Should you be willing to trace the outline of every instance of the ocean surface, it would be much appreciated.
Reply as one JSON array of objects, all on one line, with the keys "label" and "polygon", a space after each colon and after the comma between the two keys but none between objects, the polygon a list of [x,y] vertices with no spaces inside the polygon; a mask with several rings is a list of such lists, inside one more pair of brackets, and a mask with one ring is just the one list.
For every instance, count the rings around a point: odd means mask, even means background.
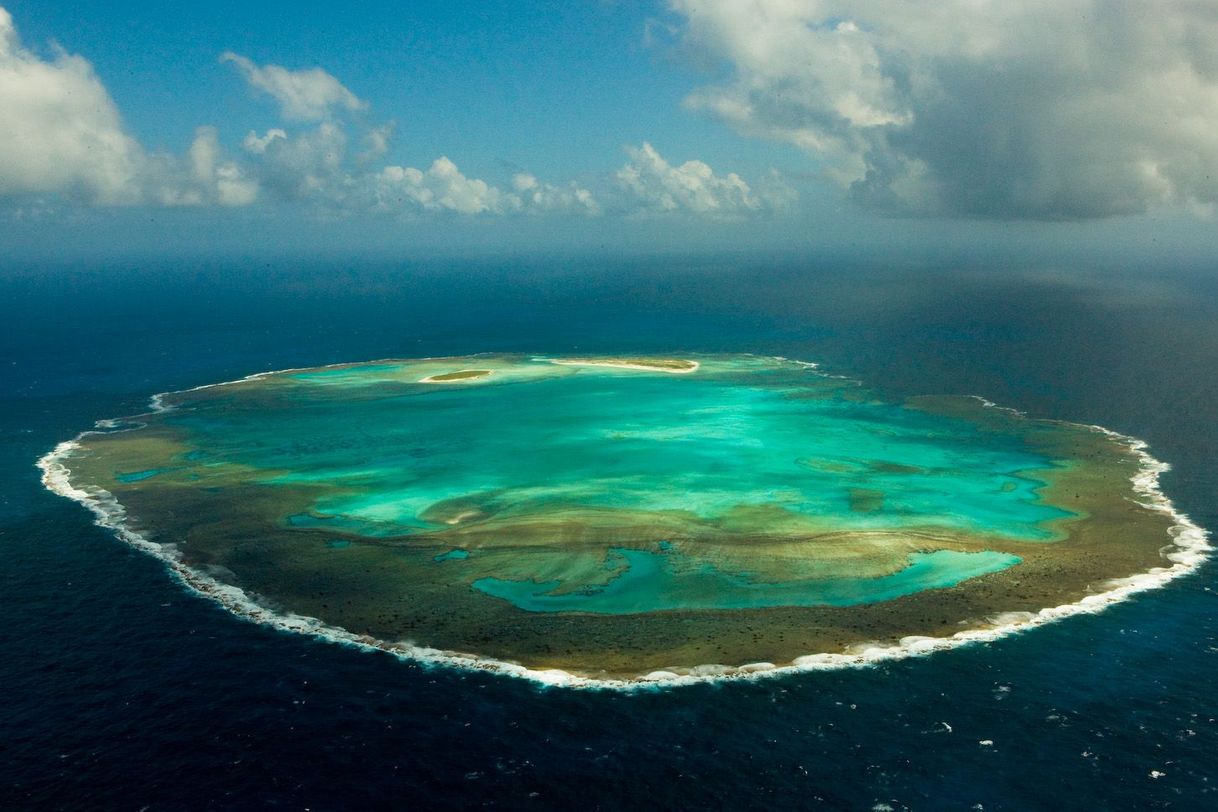
[{"label": "ocean surface", "polygon": [[683,352],[751,352],[816,361],[889,396],[973,393],[1032,414],[1100,425],[1147,440],[1152,455],[1173,465],[1161,486],[1202,527],[1218,528],[1218,277],[1208,268],[1060,266],[989,261],[894,268],[831,260],[652,258],[633,261],[584,259],[463,262],[248,262],[10,267],[0,271],[0,570],[5,621],[0,627],[0,807],[97,808],[579,807],[774,807],[1054,809],[1209,807],[1218,800],[1218,591],[1215,564],[1113,608],[992,642],[871,667],[631,693],[547,689],[521,679],[422,666],[245,622],[176,583],[162,564],[94,526],[86,510],[43,489],[35,461],[99,419],[141,412],[150,395],[276,369],[371,359],[497,352],[679,355]]}]

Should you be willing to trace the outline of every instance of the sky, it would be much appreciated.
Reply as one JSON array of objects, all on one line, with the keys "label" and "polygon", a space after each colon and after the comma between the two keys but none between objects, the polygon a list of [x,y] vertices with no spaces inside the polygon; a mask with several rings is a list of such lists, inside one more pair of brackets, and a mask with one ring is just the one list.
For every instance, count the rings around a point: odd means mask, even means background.
[{"label": "sky", "polygon": [[1218,4],[1197,0],[1023,0],[722,0],[390,3],[328,4],[211,2],[207,4],[0,2],[0,252],[12,260],[115,256],[588,252],[839,251],[893,255],[968,250],[1104,253],[1218,259],[1214,241],[1218,180]]}]

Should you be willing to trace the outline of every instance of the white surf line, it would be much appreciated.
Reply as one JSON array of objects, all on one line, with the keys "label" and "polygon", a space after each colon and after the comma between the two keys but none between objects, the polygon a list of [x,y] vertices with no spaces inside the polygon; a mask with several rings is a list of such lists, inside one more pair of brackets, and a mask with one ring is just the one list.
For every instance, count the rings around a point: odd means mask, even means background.
[{"label": "white surf line", "polygon": [[[845,651],[804,655],[783,666],[765,662],[733,666],[710,664],[683,669],[683,673],[656,671],[634,678],[600,678],[583,676],[557,669],[534,669],[494,658],[421,646],[409,641],[384,641],[354,633],[305,615],[275,613],[240,588],[222,583],[184,563],[175,545],[152,542],[127,525],[125,509],[109,492],[97,487],[87,492],[72,485],[66,461],[81,448],[78,440],[97,431],[85,431],[72,440],[63,442],[37,461],[45,488],[83,505],[94,514],[96,525],[110,529],[122,540],[166,562],[174,576],[189,589],[215,601],[239,617],[280,630],[303,634],[368,651],[378,650],[426,666],[446,666],[523,678],[543,686],[628,691],[664,688],[711,682],[750,680],[807,672],[869,666],[995,640],[1077,615],[1094,614],[1197,570],[1212,549],[1205,531],[1180,512],[1162,492],[1158,481],[1169,465],[1150,456],[1146,442],[1096,425],[1070,424],[1096,430],[1126,445],[1142,465],[1131,478],[1134,491],[1146,500],[1138,504],[1174,519],[1161,555],[1172,565],[1105,582],[1106,590],[1085,596],[1076,602],[1029,612],[1004,612],[985,619],[988,625],[944,637],[906,636],[894,644],[858,643]],[[322,366],[259,373],[234,381],[182,390],[188,392]],[[154,411],[168,409],[157,402],[165,393],[153,397]]]},{"label": "white surf line", "polygon": [[[405,364],[419,362],[428,362],[473,359],[513,354],[488,352],[457,356],[424,356],[416,358],[407,358],[393,357],[359,361],[347,361],[303,367],[278,369],[254,373],[237,379],[200,385],[180,390],[174,390],[154,394],[150,398],[153,413],[167,410],[161,400],[169,395],[182,394],[250,382],[273,376],[327,369],[364,366],[380,364]],[[98,421],[98,426],[109,421]]]},{"label": "white surf line", "polygon": [[[968,395],[967,397],[978,401],[986,408],[992,409],[1010,414],[1019,418],[1028,419],[1037,419],[1028,417],[1027,413],[1018,409],[997,404],[981,395]],[[1078,426],[1083,424],[1066,424]],[[1061,423],[1066,421],[1057,421]]]}]

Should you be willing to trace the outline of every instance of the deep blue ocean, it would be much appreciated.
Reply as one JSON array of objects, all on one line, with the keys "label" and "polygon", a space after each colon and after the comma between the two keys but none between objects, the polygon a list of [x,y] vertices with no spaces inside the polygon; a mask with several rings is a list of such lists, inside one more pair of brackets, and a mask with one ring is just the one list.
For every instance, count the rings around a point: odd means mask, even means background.
[{"label": "deep blue ocean", "polygon": [[1218,275],[1210,268],[1059,266],[988,261],[892,268],[836,260],[658,258],[610,261],[586,258],[542,261],[116,263],[6,268],[0,277],[0,808],[630,808],[1069,809],[1214,808],[1218,803],[1218,569],[1215,565],[1098,615],[1079,617],[993,643],[868,668],[628,694],[549,690],[515,679],[420,666],[254,625],[183,589],[160,564],[95,526],[84,508],[42,490],[35,460],[100,419],[141,412],[149,395],[274,369],[370,359],[494,351],[615,353],[756,352],[813,360],[892,396],[970,392],[1042,416],[1095,423],[1148,440],[1151,453],[1173,465],[1162,486],[1179,508],[1205,527],[1218,528]]}]

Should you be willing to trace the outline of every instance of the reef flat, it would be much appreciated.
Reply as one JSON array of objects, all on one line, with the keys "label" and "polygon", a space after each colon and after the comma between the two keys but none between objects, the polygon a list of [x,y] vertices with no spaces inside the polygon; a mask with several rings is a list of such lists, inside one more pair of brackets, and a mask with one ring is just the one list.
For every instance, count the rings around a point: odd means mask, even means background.
[{"label": "reef flat", "polygon": [[811,364],[757,356],[709,355],[678,358],[564,358],[501,356],[383,361],[279,372],[158,397],[158,409],[83,435],[43,462],[50,480],[174,563],[192,584],[245,611],[316,620],[298,623],[303,630],[331,630],[376,647],[473,664],[518,664],[534,674],[557,670],[589,681],[756,672],[817,657],[981,631],[1106,593],[1113,580],[1166,571],[1180,517],[1147,499],[1145,454],[1127,439],[1092,427],[1028,418],[965,396],[887,401],[853,381],[821,374]]}]

